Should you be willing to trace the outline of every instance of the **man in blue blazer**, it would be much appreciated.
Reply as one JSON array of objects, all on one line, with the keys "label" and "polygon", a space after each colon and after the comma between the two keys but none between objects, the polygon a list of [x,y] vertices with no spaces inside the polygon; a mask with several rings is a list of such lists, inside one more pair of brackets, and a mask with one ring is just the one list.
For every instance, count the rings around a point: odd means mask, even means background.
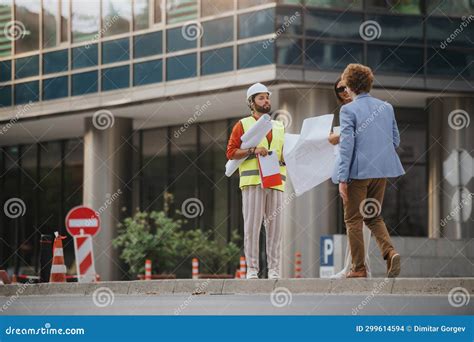
[{"label": "man in blue blazer", "polygon": [[348,64],[342,75],[342,79],[346,85],[346,89],[353,101],[341,107],[340,114],[341,135],[340,140],[340,158],[337,165],[336,183],[339,183],[339,190],[344,206],[344,217],[353,261],[352,270],[347,274],[348,278],[366,277],[363,232],[362,234],[363,222],[368,226],[375,238],[384,258],[387,262],[387,277],[397,277],[400,272],[400,255],[395,251],[381,213],[387,178],[400,176],[405,173],[395,149],[401,142],[393,108],[389,103],[372,97],[369,93],[371,89],[374,77],[371,68],[358,64]]}]

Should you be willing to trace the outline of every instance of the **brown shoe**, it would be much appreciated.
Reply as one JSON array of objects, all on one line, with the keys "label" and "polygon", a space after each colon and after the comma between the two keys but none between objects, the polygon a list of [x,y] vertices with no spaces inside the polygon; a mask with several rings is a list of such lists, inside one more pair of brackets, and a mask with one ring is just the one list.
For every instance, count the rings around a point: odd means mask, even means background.
[{"label": "brown shoe", "polygon": [[393,251],[388,255],[387,260],[387,277],[389,278],[393,278],[397,277],[400,273],[401,269],[400,260],[400,255],[394,251]]},{"label": "brown shoe", "polygon": [[367,278],[367,274],[366,269],[363,269],[359,271],[355,271],[351,270],[348,274],[347,272],[346,278]]}]

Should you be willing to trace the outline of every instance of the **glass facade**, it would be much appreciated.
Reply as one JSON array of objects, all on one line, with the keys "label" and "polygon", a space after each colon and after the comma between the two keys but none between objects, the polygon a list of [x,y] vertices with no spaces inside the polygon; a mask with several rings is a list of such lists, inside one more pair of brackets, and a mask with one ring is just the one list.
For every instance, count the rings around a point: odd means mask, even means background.
[{"label": "glass facade", "polygon": [[[22,103],[25,97],[24,87],[16,83],[28,81],[44,86],[44,79],[65,77],[64,73],[70,72],[71,86],[68,96],[82,95],[148,84],[179,80],[268,65],[324,71],[340,71],[349,63],[356,62],[371,65],[379,74],[394,75],[399,74],[412,75],[421,79],[436,78],[441,79],[460,75],[467,80],[473,80],[474,28],[464,14],[472,13],[473,5],[468,1],[430,0],[423,1],[415,0],[393,2],[382,0],[278,0],[240,0],[236,2],[225,0],[98,0],[85,3],[80,0],[47,0],[35,2],[27,0],[0,0],[0,25],[6,25],[12,20],[20,19],[23,25],[19,37],[8,37],[10,30],[0,30],[0,86],[3,91],[0,105],[4,107]],[[363,39],[361,32],[362,23],[376,22],[380,28],[380,35],[374,39]],[[128,67],[128,77],[117,83],[112,75],[119,74],[124,76]],[[34,96],[30,99],[46,100],[50,96]],[[198,24],[190,30],[189,21],[198,20]],[[144,76],[145,70],[154,70],[154,75]],[[15,89],[22,90],[21,94],[15,94]]]}]

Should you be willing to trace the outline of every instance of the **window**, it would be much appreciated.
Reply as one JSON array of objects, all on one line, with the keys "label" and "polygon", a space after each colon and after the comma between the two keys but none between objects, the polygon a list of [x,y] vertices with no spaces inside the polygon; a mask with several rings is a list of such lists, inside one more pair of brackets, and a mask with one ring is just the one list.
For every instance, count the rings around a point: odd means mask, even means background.
[{"label": "window", "polygon": [[277,8],[276,23],[276,31],[279,35],[284,33],[286,34],[301,35],[302,33],[302,16],[301,9],[285,8]]},{"label": "window", "polygon": [[7,107],[11,106],[12,102],[11,95],[12,97],[12,89],[11,85],[8,85],[4,86],[0,86],[0,107]]},{"label": "window", "polygon": [[102,13],[103,17],[102,26],[102,33],[104,37],[112,36],[118,34],[125,33],[130,31],[131,15],[132,8],[131,7],[131,0],[102,0]]},{"label": "window", "polygon": [[377,42],[391,42],[399,44],[404,43],[414,43],[423,44],[423,20],[427,20],[416,16],[383,15],[370,15],[367,19],[376,21],[381,26],[381,33],[379,38],[377,38]]},{"label": "window", "polygon": [[38,101],[39,99],[39,81],[33,81],[31,82],[20,83],[15,85],[15,105]]},{"label": "window", "polygon": [[83,160],[84,156],[82,139],[70,139],[65,142],[64,161],[64,194],[65,210],[68,211],[74,207],[83,203],[82,195],[83,175]]},{"label": "window", "polygon": [[12,0],[0,0],[0,14],[1,12],[0,21],[0,27],[3,29],[0,29],[0,57],[9,56],[12,52],[12,40],[8,38],[8,34],[5,30],[5,26],[13,20],[11,11],[12,5]]},{"label": "window", "polygon": [[129,65],[112,68],[102,70],[102,91],[106,91],[118,89],[125,88],[129,87],[129,66]]},{"label": "window", "polygon": [[365,0],[367,1],[366,5],[369,10],[374,10],[387,11],[387,10],[393,13],[402,14],[418,14],[418,15],[422,13],[422,5],[420,0],[410,0],[398,1],[376,0]]},{"label": "window", "polygon": [[193,30],[198,28],[189,26],[191,29],[191,34],[189,37],[186,32],[188,27],[184,26],[167,30],[167,52],[172,52],[189,49],[196,48],[197,46],[197,37],[194,36],[197,31]]},{"label": "window", "polygon": [[364,0],[306,0],[306,6],[312,6],[324,8],[331,8],[347,10],[361,10],[362,8],[362,1]]},{"label": "window", "polygon": [[[147,29],[149,26],[149,0],[134,0],[134,30],[138,30]],[[162,0],[157,0],[156,2],[160,2]]]},{"label": "window", "polygon": [[44,48],[57,46],[58,40],[57,23],[59,19],[59,11],[60,9],[59,4],[59,0],[43,0],[43,46]]},{"label": "window", "polygon": [[453,76],[457,77],[460,75],[466,78],[474,79],[474,54],[469,51],[432,49],[429,49],[427,58],[428,62],[428,75]]},{"label": "window", "polygon": [[227,47],[225,48],[207,51],[202,53],[201,62],[201,75],[207,75],[231,71],[233,70],[233,47]]},{"label": "window", "polygon": [[276,42],[277,50],[277,64],[284,65],[302,65],[302,40],[298,39],[283,38],[279,38]]},{"label": "window", "polygon": [[181,22],[197,19],[197,8],[198,10],[197,0],[167,0],[166,7],[167,23],[171,24]]},{"label": "window", "polygon": [[43,73],[46,74],[67,71],[68,69],[68,50],[59,50],[61,51],[56,51],[48,53],[43,54]]},{"label": "window", "polygon": [[98,91],[98,73],[99,72],[95,71],[88,72],[82,73],[72,75],[72,94],[73,96],[89,94],[94,93]]},{"label": "window", "polygon": [[274,22],[274,8],[269,9],[247,13],[239,15],[239,39],[248,38],[272,33],[275,31]]},{"label": "window", "polygon": [[167,80],[169,81],[187,78],[193,77],[197,77],[196,63],[197,63],[196,59],[196,55],[195,53],[189,54],[175,57],[167,58]]},{"label": "window", "polygon": [[225,0],[201,0],[201,17],[217,15],[225,12],[233,10],[233,1]]},{"label": "window", "polygon": [[129,55],[129,38],[125,38],[116,40],[104,42],[102,45],[102,64],[112,63],[116,62],[129,60],[130,56]]},{"label": "window", "polygon": [[426,21],[426,35],[428,44],[436,47],[440,47],[443,49],[447,47],[457,47],[455,46],[470,48],[474,47],[474,30],[473,19],[469,20],[465,18],[429,17]]},{"label": "window", "polygon": [[474,13],[474,2],[469,0],[425,0],[426,2],[427,14],[431,16],[431,15],[435,15],[445,17],[446,15],[450,16],[459,17]]},{"label": "window", "polygon": [[406,73],[415,76],[414,74],[418,74],[418,76],[423,76],[424,72],[423,67],[424,57],[423,48],[411,48],[392,46],[378,46],[369,45],[367,56],[369,65],[375,72],[379,72],[395,74]]},{"label": "window", "polygon": [[95,66],[98,64],[98,49],[97,44],[91,44],[93,45],[88,45],[75,48],[72,49],[72,69],[76,69]]},{"label": "window", "polygon": [[164,12],[166,12],[166,6],[162,6],[164,5],[166,0],[155,0],[154,15],[154,23],[156,24],[161,23],[162,19],[162,7],[164,7]]},{"label": "window", "polygon": [[12,80],[11,79],[11,63],[13,63],[9,60],[5,61],[0,61],[0,82],[4,82]]},{"label": "window", "polygon": [[68,76],[63,77],[51,78],[43,80],[43,100],[49,100],[61,98],[68,96]]},{"label": "window", "polygon": [[34,56],[26,57],[15,60],[15,79],[25,78],[26,77],[37,76],[39,73],[39,57],[40,56],[36,55]]},{"label": "window", "polygon": [[19,34],[20,39],[15,39],[15,53],[21,53],[36,50],[39,48],[39,14],[41,10],[41,1],[21,0],[15,0],[15,20],[22,23],[19,27],[21,32]]},{"label": "window", "polygon": [[72,42],[91,41],[95,40],[99,37],[98,35],[99,25],[100,1],[89,1],[86,6],[82,0],[72,0]]},{"label": "window", "polygon": [[154,83],[162,82],[162,59],[157,60],[134,64],[134,86],[136,86]]},{"label": "window", "polygon": [[239,9],[244,8],[255,6],[267,4],[276,2],[274,1],[276,0],[239,0],[238,3],[238,5]]},{"label": "window", "polygon": [[305,17],[305,27],[306,35],[317,37],[317,38],[324,37],[347,39],[361,39],[359,32],[359,29],[363,21],[363,15],[358,13],[344,12],[321,11],[312,9],[307,14]]},{"label": "window", "polygon": [[69,39],[68,35],[69,33],[69,13],[70,7],[69,9],[70,1],[68,0],[60,0],[60,10],[61,16],[60,20],[61,34],[60,38],[61,42],[67,42]]},{"label": "window", "polygon": [[238,61],[239,69],[254,67],[270,64],[274,64],[274,44],[267,41],[260,41],[241,45],[238,46]]},{"label": "window", "polygon": [[207,21],[202,24],[203,33],[202,40],[202,46],[206,46],[228,42],[233,40],[233,36],[234,32],[233,27],[233,17],[225,17],[227,18],[217,19],[218,20]]},{"label": "window", "polygon": [[340,44],[310,40],[306,40],[305,55],[305,65],[308,67],[320,70],[343,70],[349,63],[363,63],[363,45],[361,44],[346,43]]},{"label": "window", "polygon": [[162,54],[162,31],[150,33],[149,34],[139,35],[134,37],[134,58],[138,58],[145,57],[153,55]]}]

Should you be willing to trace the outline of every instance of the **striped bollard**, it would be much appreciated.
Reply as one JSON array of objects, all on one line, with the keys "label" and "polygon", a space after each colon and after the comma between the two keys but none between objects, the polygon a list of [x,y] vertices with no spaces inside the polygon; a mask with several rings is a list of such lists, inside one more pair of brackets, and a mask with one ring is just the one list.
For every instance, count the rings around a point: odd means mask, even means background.
[{"label": "striped bollard", "polygon": [[199,279],[199,262],[197,258],[193,258],[192,261],[192,279]]},{"label": "striped bollard", "polygon": [[246,260],[244,256],[241,256],[240,259],[240,279],[245,279],[246,277],[246,271],[247,273],[246,266]]},{"label": "striped bollard", "polygon": [[147,259],[145,263],[145,280],[151,280],[152,278],[152,263],[150,259]]},{"label": "striped bollard", "polygon": [[295,278],[301,278],[301,269],[302,271],[301,264],[302,264],[301,259],[301,254],[300,252],[296,252],[295,255]]}]

